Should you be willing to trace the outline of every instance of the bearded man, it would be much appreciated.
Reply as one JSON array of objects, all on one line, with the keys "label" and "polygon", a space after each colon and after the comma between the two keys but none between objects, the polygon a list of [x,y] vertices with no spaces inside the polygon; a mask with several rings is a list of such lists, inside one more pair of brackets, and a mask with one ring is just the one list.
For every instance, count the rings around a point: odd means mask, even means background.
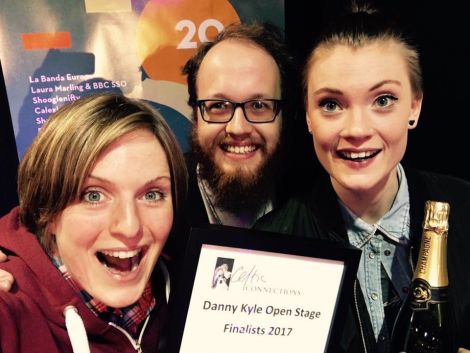
[{"label": "bearded man", "polygon": [[238,24],[229,26],[220,33],[213,42],[203,43],[195,54],[186,64],[182,72],[187,75],[189,98],[189,104],[193,109],[194,122],[191,135],[191,153],[186,157],[190,174],[188,213],[191,225],[220,224],[247,228],[251,228],[257,219],[272,210],[281,197],[279,189],[283,174],[280,167],[283,159],[283,138],[285,126],[283,94],[286,89],[286,77],[290,63],[281,32],[275,26],[256,24]]}]

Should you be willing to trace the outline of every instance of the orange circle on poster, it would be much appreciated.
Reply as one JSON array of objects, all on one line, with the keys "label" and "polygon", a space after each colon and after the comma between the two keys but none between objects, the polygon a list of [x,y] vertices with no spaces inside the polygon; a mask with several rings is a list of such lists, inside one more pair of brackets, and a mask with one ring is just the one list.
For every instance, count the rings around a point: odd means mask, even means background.
[{"label": "orange circle on poster", "polygon": [[144,70],[148,77],[154,80],[166,80],[186,84],[185,78],[181,73],[181,69],[189,58],[193,55],[198,45],[202,42],[210,40],[223,28],[229,24],[240,21],[238,15],[228,0],[150,0],[145,7],[142,12],[137,25],[137,51]]}]

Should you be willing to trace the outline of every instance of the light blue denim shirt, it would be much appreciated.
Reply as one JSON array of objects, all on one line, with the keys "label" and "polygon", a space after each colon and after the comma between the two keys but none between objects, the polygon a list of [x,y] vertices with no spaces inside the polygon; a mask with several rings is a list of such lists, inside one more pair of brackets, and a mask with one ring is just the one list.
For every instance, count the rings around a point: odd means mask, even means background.
[{"label": "light blue denim shirt", "polygon": [[349,241],[352,245],[362,250],[362,254],[357,275],[370,316],[379,352],[388,352],[392,327],[388,327],[385,320],[384,302],[387,298],[387,293],[383,293],[381,280],[382,272],[382,266],[402,301],[406,298],[412,275],[412,268],[409,260],[410,242],[410,219],[409,208],[410,208],[408,187],[406,177],[402,166],[398,165],[397,169],[399,184],[399,188],[391,209],[375,224],[368,224],[354,214],[340,201],[342,216],[346,225]]}]

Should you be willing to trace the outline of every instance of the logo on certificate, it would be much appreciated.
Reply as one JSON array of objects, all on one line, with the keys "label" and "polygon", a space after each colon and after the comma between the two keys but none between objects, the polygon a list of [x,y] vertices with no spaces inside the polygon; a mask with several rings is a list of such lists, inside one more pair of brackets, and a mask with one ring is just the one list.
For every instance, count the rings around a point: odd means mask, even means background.
[{"label": "logo on certificate", "polygon": [[212,278],[212,283],[211,287],[214,289],[223,290],[229,290],[230,283],[234,262],[234,258],[228,258],[218,257],[215,266]]}]

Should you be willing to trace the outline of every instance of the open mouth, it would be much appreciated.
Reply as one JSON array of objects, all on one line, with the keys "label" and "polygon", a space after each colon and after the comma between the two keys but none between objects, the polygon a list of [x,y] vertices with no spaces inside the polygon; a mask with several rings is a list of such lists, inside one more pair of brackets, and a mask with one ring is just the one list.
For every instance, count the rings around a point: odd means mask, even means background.
[{"label": "open mouth", "polygon": [[258,149],[259,147],[260,146],[252,145],[245,145],[241,146],[237,145],[221,144],[220,146],[223,151],[236,154],[246,154],[251,153]]},{"label": "open mouth", "polygon": [[372,158],[379,154],[382,150],[376,150],[374,151],[353,152],[347,151],[338,151],[337,154],[343,159],[359,162],[367,160]]},{"label": "open mouth", "polygon": [[115,274],[120,274],[135,271],[138,267],[143,257],[144,253],[143,248],[133,250],[125,251],[112,251],[108,250],[98,251],[96,255],[101,264],[102,264],[111,272]]}]

